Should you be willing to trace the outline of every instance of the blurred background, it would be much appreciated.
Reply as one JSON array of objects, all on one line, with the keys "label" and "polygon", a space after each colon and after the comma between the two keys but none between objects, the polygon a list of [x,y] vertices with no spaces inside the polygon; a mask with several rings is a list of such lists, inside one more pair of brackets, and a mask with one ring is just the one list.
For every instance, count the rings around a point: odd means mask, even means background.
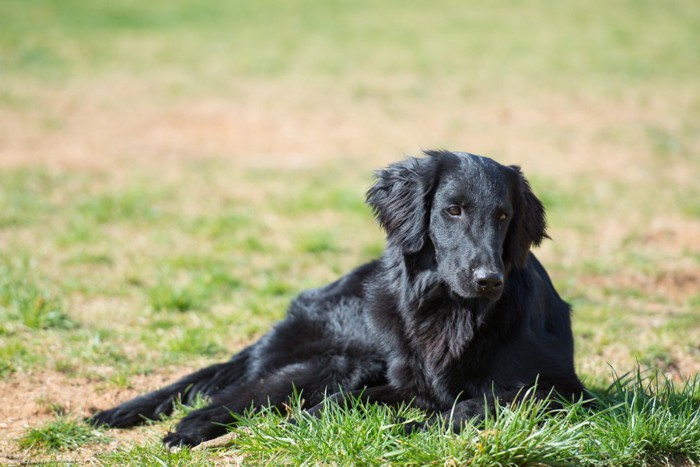
[{"label": "blurred background", "polygon": [[396,2],[238,1],[203,4],[196,1],[154,2],[8,1],[2,5],[2,131],[1,136],[3,165],[41,163],[49,166],[106,167],[122,160],[157,165],[189,158],[224,158],[277,167],[317,164],[342,158],[373,166],[428,147],[458,148],[492,155],[548,176],[615,172],[617,180],[643,182],[652,164],[669,165],[689,158],[697,149],[698,102],[697,77],[700,58],[697,27],[700,8],[693,2],[680,0],[661,5],[654,1],[630,0],[613,3],[529,1],[523,2]]},{"label": "blurred background", "polygon": [[374,169],[423,149],[442,148],[485,154],[503,163],[520,164],[548,210],[552,240],[537,251],[564,298],[573,303],[578,367],[588,384],[606,385],[611,366],[623,374],[639,365],[682,379],[700,370],[700,28],[700,5],[696,0],[591,2],[587,1],[322,1],[318,0],[201,2],[196,0],[88,2],[81,0],[3,0],[0,4],[0,374],[2,393],[23,393],[24,405],[0,408],[8,430],[52,413],[54,405],[79,412],[126,398],[186,370],[226,356],[269,328],[299,289],[320,285],[381,252],[384,238],[362,201]]}]

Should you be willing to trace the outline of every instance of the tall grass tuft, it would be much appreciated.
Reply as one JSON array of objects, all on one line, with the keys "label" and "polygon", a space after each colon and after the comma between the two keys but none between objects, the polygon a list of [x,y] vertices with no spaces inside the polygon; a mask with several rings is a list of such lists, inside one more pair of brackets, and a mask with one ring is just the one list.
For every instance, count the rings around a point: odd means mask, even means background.
[{"label": "tall grass tuft", "polygon": [[700,374],[686,381],[680,387],[659,371],[644,376],[641,370],[618,377],[599,397],[599,404],[608,408],[595,418],[588,441],[588,449],[598,452],[602,460],[606,460],[615,465],[629,465],[674,463],[683,460],[700,462]]},{"label": "tall grass tuft", "polygon": [[59,417],[43,426],[38,428],[30,427],[26,432],[19,440],[19,446],[24,449],[51,451],[73,450],[87,444],[105,443],[109,441],[102,431],[79,421]]}]

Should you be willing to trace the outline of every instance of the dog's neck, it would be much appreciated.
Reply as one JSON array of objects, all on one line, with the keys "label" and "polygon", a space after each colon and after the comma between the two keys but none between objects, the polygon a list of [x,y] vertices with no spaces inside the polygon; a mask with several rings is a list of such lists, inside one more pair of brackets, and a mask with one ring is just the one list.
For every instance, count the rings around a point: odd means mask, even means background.
[{"label": "dog's neck", "polygon": [[[451,348],[448,352],[457,354],[458,350],[469,344],[478,330],[483,326],[490,311],[496,303],[486,298],[464,298],[452,292],[438,274],[436,264],[429,254],[422,252],[412,255],[406,255],[398,249],[392,251],[388,249],[383,256],[382,280],[386,288],[392,290],[398,299],[400,314],[404,316],[404,323],[413,323],[412,329],[406,329],[408,333],[421,332],[430,333],[437,339],[445,339],[445,346]],[[439,323],[451,323],[450,329],[440,327]],[[445,320],[446,313],[450,317]]]}]

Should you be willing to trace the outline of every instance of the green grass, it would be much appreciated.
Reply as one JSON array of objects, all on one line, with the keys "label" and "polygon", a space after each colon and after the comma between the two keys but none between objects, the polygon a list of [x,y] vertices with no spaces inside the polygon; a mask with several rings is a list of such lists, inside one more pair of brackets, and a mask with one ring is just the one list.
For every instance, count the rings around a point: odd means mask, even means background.
[{"label": "green grass", "polygon": [[[160,443],[151,441],[99,455],[99,461],[106,464],[173,465],[205,465],[213,459],[233,459],[254,465],[328,465],[423,465],[428,464],[469,465],[652,465],[700,462],[700,380],[697,376],[682,383],[674,383],[659,372],[644,374],[639,371],[616,378],[608,388],[593,388],[593,400],[570,403],[557,413],[546,410],[544,402],[532,400],[525,395],[520,403],[499,408],[496,414],[481,422],[466,423],[459,434],[452,433],[441,421],[407,436],[404,426],[426,418],[422,412],[405,406],[396,410],[350,399],[342,405],[330,404],[318,418],[308,416],[301,408],[303,394],[295,396],[285,413],[266,408],[253,416],[243,416],[232,429],[236,435],[228,444],[209,450],[167,452]],[[75,450],[85,445],[106,442],[105,433],[59,415],[56,420],[41,427],[28,429],[19,442],[23,448],[45,452]],[[207,402],[200,398],[190,406],[180,404],[168,422],[177,420]]]},{"label": "green grass", "polygon": [[65,306],[61,299],[55,295],[33,277],[36,266],[23,264],[16,271],[9,263],[0,263],[0,320],[3,324],[0,329],[0,333],[11,333],[15,324],[32,329],[62,328],[67,329],[75,326],[66,313]]},{"label": "green grass", "polygon": [[109,442],[109,438],[101,431],[82,422],[60,417],[48,423],[41,427],[35,428],[29,428],[26,432],[19,440],[19,446],[24,449],[48,451],[55,451],[74,450],[87,444],[104,443]]},{"label": "green grass", "polygon": [[[345,2],[322,3],[305,1],[285,2],[264,1],[251,5],[241,2],[205,6],[192,0],[171,3],[155,2],[145,6],[133,0],[112,5],[87,5],[78,1],[28,3],[17,0],[5,2],[0,28],[4,33],[0,42],[1,65],[10,72],[45,79],[114,69],[121,63],[125,73],[146,73],[156,62],[160,69],[198,69],[212,77],[214,57],[227,57],[218,63],[226,72],[266,78],[294,75],[342,76],[352,72],[356,63],[378,75],[412,72],[432,77],[441,74],[456,75],[469,72],[478,79],[506,81],[545,78],[548,84],[558,77],[574,76],[584,80],[677,80],[693,76],[699,61],[687,52],[698,39],[696,24],[700,15],[692,2],[677,2],[665,9],[652,2],[632,0],[595,9],[583,1],[560,3],[531,1],[517,9],[505,1],[474,3],[468,8],[453,0],[442,1],[438,8],[426,9],[418,2],[353,3]],[[652,23],[657,34],[638,34]],[[542,13],[547,12],[548,27],[542,27]],[[376,54],[375,44],[382,44],[384,53]]]},{"label": "green grass", "polygon": [[[183,450],[176,453],[168,451],[160,442],[152,442],[144,445],[138,445],[125,449],[118,450],[104,455],[101,455],[99,459],[102,464],[107,465],[162,466],[180,466],[184,467],[195,466],[204,466],[211,465],[213,461],[212,453]],[[222,456],[217,455],[216,458],[220,460]],[[225,463],[226,458],[222,459]]]},{"label": "green grass", "polygon": [[700,380],[697,376],[678,388],[666,378],[657,374],[650,378],[644,378],[639,373],[617,379],[601,396],[602,401],[611,407],[601,414],[593,425],[589,440],[596,452],[600,452],[608,463],[618,465],[629,465],[675,463],[680,463],[685,461],[700,462]]},{"label": "green grass", "polygon": [[159,209],[155,203],[152,195],[144,191],[125,191],[121,190],[116,193],[109,193],[91,196],[78,206],[79,214],[83,216],[88,220],[98,224],[113,223],[123,221],[136,222],[154,220],[160,215]]},{"label": "green grass", "polygon": [[0,195],[0,228],[17,227],[30,224],[38,218],[50,206],[46,199],[46,190],[50,191],[54,189],[56,182],[55,178],[44,170],[18,170],[11,173],[0,172],[0,183],[4,188]]},{"label": "green grass", "polygon": [[[442,423],[433,424],[429,429],[406,435],[403,425],[424,419],[422,412],[405,407],[395,410],[375,405],[365,405],[358,401],[349,401],[341,406],[331,404],[318,418],[307,416],[300,408],[301,395],[295,398],[286,414],[269,409],[255,415],[242,418],[234,430],[236,437],[226,446],[218,448],[215,455],[228,455],[254,465],[424,465],[428,464],[451,465],[652,465],[700,461],[700,381],[697,377],[678,386],[659,374],[643,375],[639,372],[618,378],[607,388],[595,390],[594,409],[579,403],[569,404],[560,412],[552,413],[545,410],[543,402],[525,398],[521,404],[500,408],[496,416],[479,423],[467,423],[460,434],[451,433]],[[129,448],[102,458],[109,462],[137,461],[152,462],[166,454],[161,445],[148,444],[135,448]],[[186,449],[176,454],[167,454],[169,462],[176,464],[190,461],[198,465],[207,461],[200,452]],[[290,416],[296,420],[295,424],[286,423]]]},{"label": "green grass", "polygon": [[585,423],[572,422],[576,410],[560,417],[546,417],[539,403],[530,402],[512,410],[505,408],[500,411],[498,418],[488,420],[481,426],[467,425],[460,435],[451,434],[442,424],[436,424],[426,431],[407,436],[403,427],[405,423],[422,419],[420,412],[404,408],[395,412],[381,406],[350,403],[348,407],[331,407],[318,419],[310,418],[297,410],[291,414],[300,420],[295,426],[287,424],[277,416],[268,413],[264,416],[245,420],[233,447],[255,462],[262,464],[270,462],[278,464],[312,464],[316,463],[374,465],[386,463],[396,465],[424,465],[428,463],[461,465],[467,463],[478,465],[513,464],[556,462],[562,463],[574,461],[577,444],[582,442],[584,433],[581,429]]},{"label": "green grass", "polygon": [[167,283],[160,283],[149,290],[149,296],[151,305],[154,309],[159,310],[189,311],[204,306],[205,297],[198,287],[192,285],[178,286],[173,286]]}]

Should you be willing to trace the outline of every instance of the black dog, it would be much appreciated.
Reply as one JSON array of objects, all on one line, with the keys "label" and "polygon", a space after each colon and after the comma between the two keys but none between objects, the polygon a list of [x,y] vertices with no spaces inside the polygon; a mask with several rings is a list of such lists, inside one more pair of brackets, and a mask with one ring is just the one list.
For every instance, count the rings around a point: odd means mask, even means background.
[{"label": "black dog", "polygon": [[174,400],[191,401],[197,393],[211,397],[210,405],[187,415],[163,441],[170,446],[195,445],[222,434],[244,410],[269,405],[281,407],[296,388],[315,412],[321,409],[325,393],[361,396],[363,400],[394,405],[406,402],[435,414],[450,414],[456,429],[466,421],[493,409],[496,397],[501,404],[515,401],[524,389],[538,385],[533,396],[545,398],[555,391],[564,398],[580,398],[584,389],[574,370],[570,307],[557,294],[544,268],[529,251],[546,237],[544,209],[517,166],[505,167],[490,159],[464,153],[430,151],[425,158],[410,158],[379,171],[366,199],[387,233],[387,247],[382,257],[355,270],[326,287],[302,292],[292,303],[287,317],[267,334],[227,362],[207,367],[173,384],[93,416],[93,424],[124,428],[172,412]]}]

